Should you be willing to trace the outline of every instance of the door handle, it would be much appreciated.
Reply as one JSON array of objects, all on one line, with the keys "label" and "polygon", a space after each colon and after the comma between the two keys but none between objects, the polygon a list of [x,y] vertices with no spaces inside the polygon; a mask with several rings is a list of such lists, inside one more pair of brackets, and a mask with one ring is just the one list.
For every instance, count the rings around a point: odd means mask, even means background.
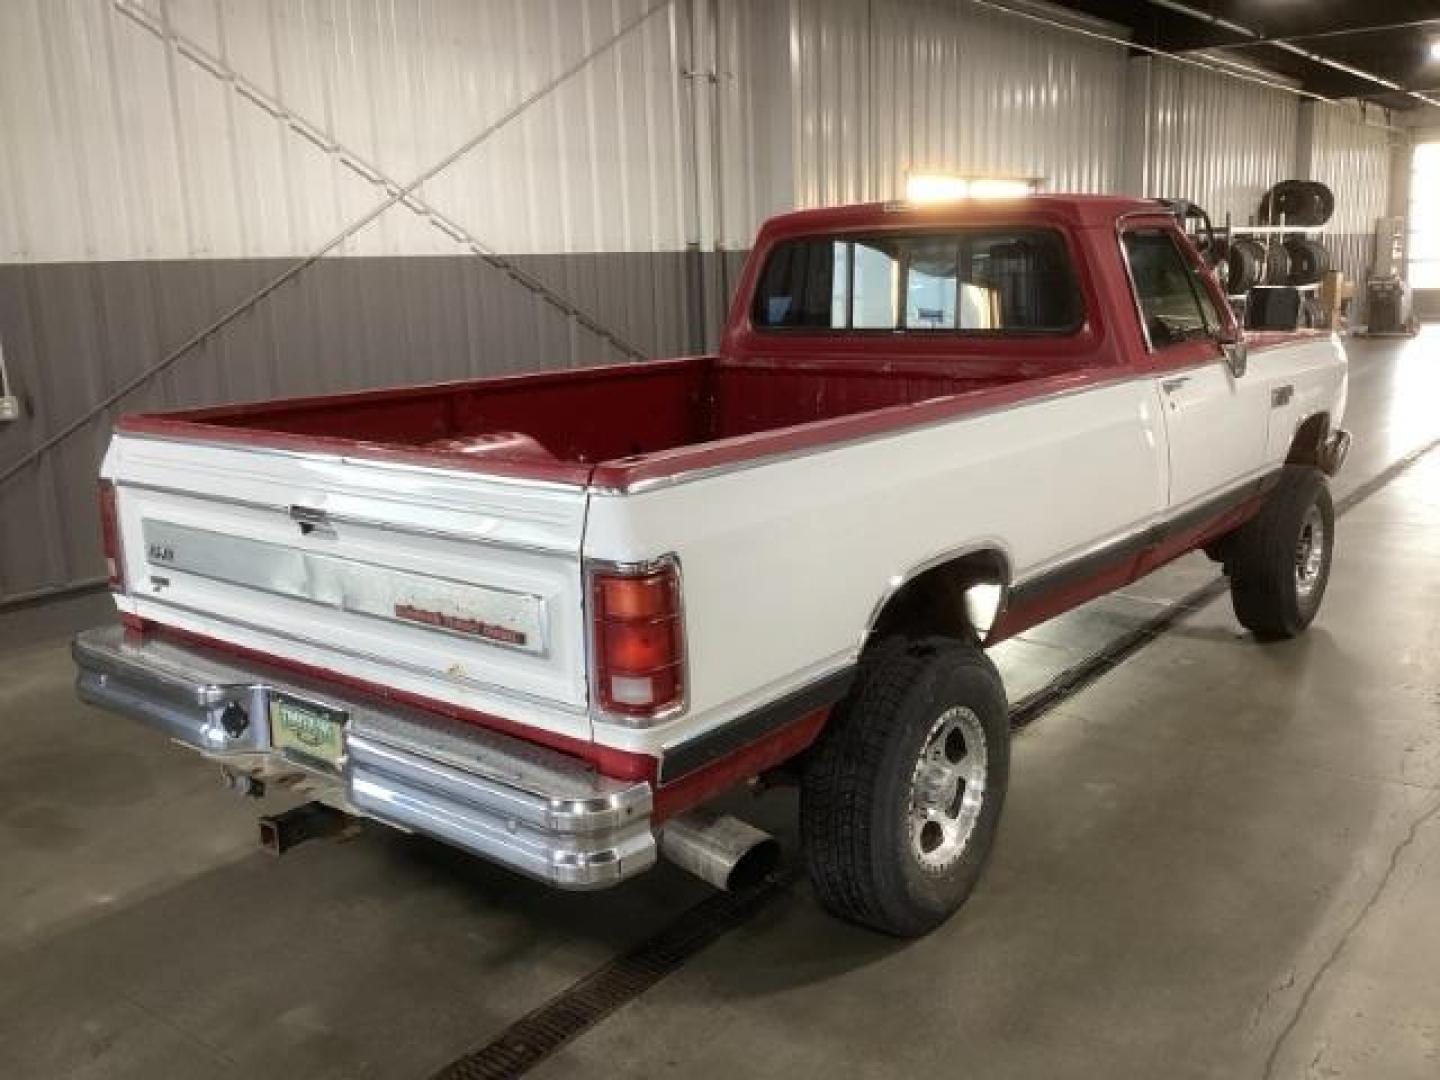
[{"label": "door handle", "polygon": [[1163,380],[1161,381],[1161,389],[1167,393],[1173,393],[1191,381],[1189,376],[1179,376]]}]

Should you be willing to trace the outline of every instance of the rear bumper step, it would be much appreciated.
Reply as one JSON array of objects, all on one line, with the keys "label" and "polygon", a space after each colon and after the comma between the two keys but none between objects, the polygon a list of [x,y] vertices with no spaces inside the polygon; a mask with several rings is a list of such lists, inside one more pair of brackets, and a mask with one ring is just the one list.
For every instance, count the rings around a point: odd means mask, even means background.
[{"label": "rear bumper step", "polygon": [[[141,720],[236,771],[269,779],[290,776],[327,804],[405,830],[426,834],[560,888],[583,889],[606,887],[652,866],[657,856],[651,824],[652,792],[649,783],[609,779],[570,757],[510,737],[391,703],[376,703],[311,680],[272,671],[205,648],[158,639],[131,638],[116,625],[81,633],[72,644],[79,697],[88,703]],[[342,754],[334,767],[296,757],[271,745],[271,702],[281,698],[343,721]]]}]

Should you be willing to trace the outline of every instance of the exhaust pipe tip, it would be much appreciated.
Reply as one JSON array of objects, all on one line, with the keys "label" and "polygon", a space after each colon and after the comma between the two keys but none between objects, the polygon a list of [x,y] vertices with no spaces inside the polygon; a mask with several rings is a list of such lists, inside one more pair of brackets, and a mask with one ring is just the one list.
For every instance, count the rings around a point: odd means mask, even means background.
[{"label": "exhaust pipe tip", "polygon": [[781,850],[779,842],[772,836],[765,835],[763,839],[748,850],[731,869],[723,888],[727,891],[745,890],[758,885],[773,873],[779,866]]},{"label": "exhaust pipe tip", "polygon": [[660,834],[660,853],[679,867],[724,891],[743,890],[757,885],[778,867],[781,847],[774,837],[733,816],[697,809],[675,817],[662,826]]}]

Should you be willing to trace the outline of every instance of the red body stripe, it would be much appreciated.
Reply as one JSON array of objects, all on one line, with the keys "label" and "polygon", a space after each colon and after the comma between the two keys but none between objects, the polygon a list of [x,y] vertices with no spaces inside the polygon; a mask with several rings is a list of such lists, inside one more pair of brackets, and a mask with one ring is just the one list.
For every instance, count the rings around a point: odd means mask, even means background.
[{"label": "red body stripe", "polygon": [[826,707],[804,715],[731,753],[657,789],[654,800],[654,819],[659,821],[701,804],[741,782],[782,764],[810,746],[819,734],[828,718],[830,710]]}]

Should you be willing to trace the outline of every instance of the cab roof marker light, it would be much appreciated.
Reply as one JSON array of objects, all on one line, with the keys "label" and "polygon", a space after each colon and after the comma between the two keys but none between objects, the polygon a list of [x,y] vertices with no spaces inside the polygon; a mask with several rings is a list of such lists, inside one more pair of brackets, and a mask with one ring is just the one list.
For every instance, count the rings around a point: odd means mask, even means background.
[{"label": "cab roof marker light", "polygon": [[926,174],[909,175],[906,184],[906,199],[912,203],[930,203],[959,200],[967,197],[969,193],[969,182],[962,177]]},{"label": "cab roof marker light", "polygon": [[967,199],[998,199],[1023,197],[1037,193],[1040,181],[1033,179],[993,177],[967,177],[947,174],[927,173],[916,173],[908,176],[906,183],[906,201],[911,204],[929,204]]}]

